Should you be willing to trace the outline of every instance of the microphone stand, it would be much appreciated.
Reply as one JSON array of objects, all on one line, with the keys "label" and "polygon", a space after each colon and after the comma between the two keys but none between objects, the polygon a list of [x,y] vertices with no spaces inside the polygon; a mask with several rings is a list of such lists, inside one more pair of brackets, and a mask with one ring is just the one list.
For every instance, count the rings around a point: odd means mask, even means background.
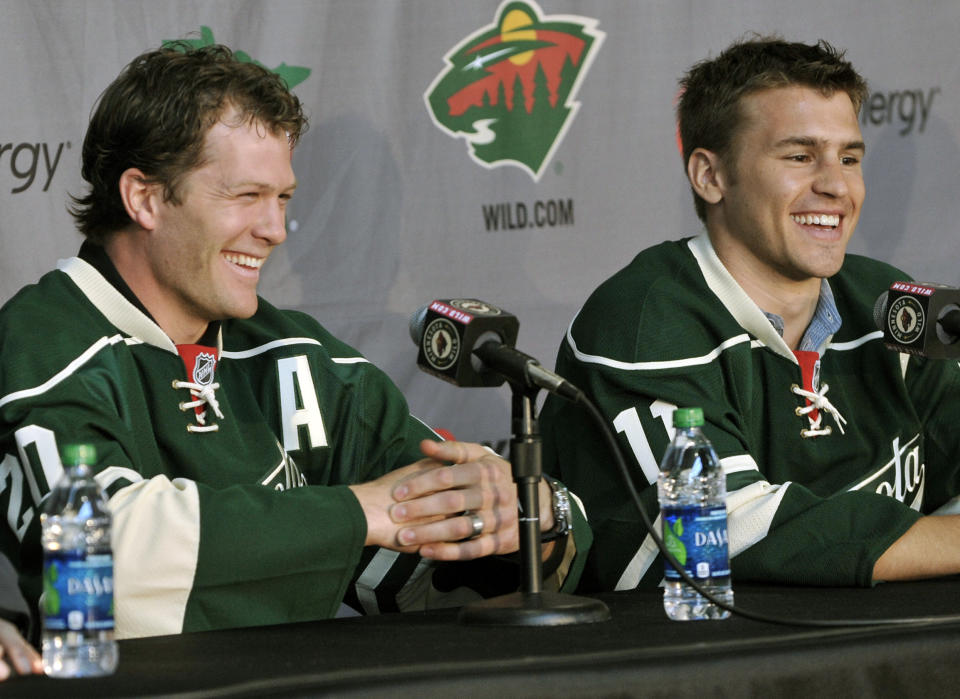
[{"label": "microphone stand", "polygon": [[458,620],[463,624],[530,626],[553,626],[604,621],[610,618],[609,608],[599,600],[543,590],[538,488],[542,473],[541,442],[534,410],[535,399],[538,389],[521,385],[511,380],[512,398],[512,437],[510,445],[510,456],[513,477],[518,489],[519,517],[519,550],[521,570],[521,591],[467,604],[459,611]]}]

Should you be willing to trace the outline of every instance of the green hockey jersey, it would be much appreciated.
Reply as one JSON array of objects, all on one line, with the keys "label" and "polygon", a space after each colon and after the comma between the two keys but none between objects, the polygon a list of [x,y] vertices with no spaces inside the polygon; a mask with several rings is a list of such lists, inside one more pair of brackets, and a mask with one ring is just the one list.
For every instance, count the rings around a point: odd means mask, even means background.
[{"label": "green hockey jersey", "polygon": [[[0,448],[0,508],[7,515],[0,529],[0,549],[16,566],[26,597],[35,605],[40,592],[39,503],[62,473],[58,451],[67,442],[93,443],[99,458],[97,478],[107,492],[114,520],[115,610],[118,638],[317,619],[335,616],[344,601],[362,613],[461,603],[478,595],[465,595],[457,576],[444,571],[439,592],[432,577],[436,566],[416,556],[365,546],[365,516],[347,484],[367,481],[422,458],[418,442],[439,437],[409,413],[405,400],[386,375],[303,313],[277,310],[262,299],[252,319],[223,321],[213,347],[174,344],[148,316],[84,259],[73,257],[13,298],[0,311]],[[516,580],[483,580],[490,593],[515,589]]]},{"label": "green hockey jersey", "polygon": [[[673,436],[672,412],[675,407],[701,406],[705,414],[705,435],[712,441],[727,475],[730,550],[733,578],[824,585],[871,585],[874,562],[923,513],[929,513],[960,493],[957,419],[960,415],[960,366],[955,362],[908,357],[886,349],[871,316],[876,298],[903,274],[883,263],[848,254],[840,272],[829,280],[843,326],[815,352],[794,353],[720,262],[705,234],[696,238],[660,244],[643,252],[593,293],[572,323],[560,347],[556,370],[590,395],[614,431],[651,520],[657,516],[656,483],[659,461]],[[583,500],[595,539],[580,588],[587,590],[631,589],[639,584],[655,585],[662,579],[663,563],[624,486],[623,478],[584,409],[549,397],[541,414],[545,470],[554,470]]]}]

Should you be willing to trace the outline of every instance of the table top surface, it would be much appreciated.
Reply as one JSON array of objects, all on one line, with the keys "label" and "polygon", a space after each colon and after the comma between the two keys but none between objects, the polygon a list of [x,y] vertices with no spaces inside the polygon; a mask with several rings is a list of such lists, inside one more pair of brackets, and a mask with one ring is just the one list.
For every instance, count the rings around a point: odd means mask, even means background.
[{"label": "table top surface", "polygon": [[[833,695],[845,684],[855,695],[930,696],[960,687],[960,578],[885,584],[869,589],[735,585],[736,603],[751,615],[775,615],[784,620],[834,624],[819,626],[760,621],[736,615],[724,621],[672,622],[664,616],[659,589],[596,595],[611,611],[608,621],[554,626],[466,624],[451,610],[364,617],[120,641],[119,671],[110,678],[75,680],[23,677],[0,685],[0,696],[311,696],[327,694],[446,696],[630,695],[665,696],[749,694],[776,689],[778,696],[808,696],[820,690]],[[877,623],[887,619],[904,620],[892,625]]]}]

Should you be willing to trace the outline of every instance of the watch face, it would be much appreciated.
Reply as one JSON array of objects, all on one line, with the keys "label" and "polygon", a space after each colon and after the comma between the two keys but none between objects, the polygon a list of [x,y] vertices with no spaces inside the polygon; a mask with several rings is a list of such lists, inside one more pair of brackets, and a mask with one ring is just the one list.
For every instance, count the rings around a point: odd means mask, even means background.
[{"label": "watch face", "polygon": [[551,484],[553,495],[552,499],[554,522],[553,532],[559,535],[566,534],[571,528],[571,516],[569,495],[567,489],[559,483],[554,481]]}]

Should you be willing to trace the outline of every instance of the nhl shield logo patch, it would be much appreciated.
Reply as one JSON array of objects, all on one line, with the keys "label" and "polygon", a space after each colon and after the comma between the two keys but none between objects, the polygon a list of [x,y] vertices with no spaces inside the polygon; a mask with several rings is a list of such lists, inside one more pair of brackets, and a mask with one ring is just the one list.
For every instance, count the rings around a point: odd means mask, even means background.
[{"label": "nhl shield logo patch", "polygon": [[201,352],[196,355],[192,374],[194,383],[204,386],[211,384],[213,380],[216,363],[216,358],[213,354],[205,352]]},{"label": "nhl shield logo patch", "polygon": [[605,34],[597,29],[598,20],[574,15],[545,15],[535,1],[505,1],[499,8],[494,22],[466,38],[445,56],[447,68],[437,76],[424,94],[427,108],[435,124],[453,138],[464,138],[473,161],[488,169],[505,165],[521,167],[537,181],[565,134],[579,106],[575,97]]}]

